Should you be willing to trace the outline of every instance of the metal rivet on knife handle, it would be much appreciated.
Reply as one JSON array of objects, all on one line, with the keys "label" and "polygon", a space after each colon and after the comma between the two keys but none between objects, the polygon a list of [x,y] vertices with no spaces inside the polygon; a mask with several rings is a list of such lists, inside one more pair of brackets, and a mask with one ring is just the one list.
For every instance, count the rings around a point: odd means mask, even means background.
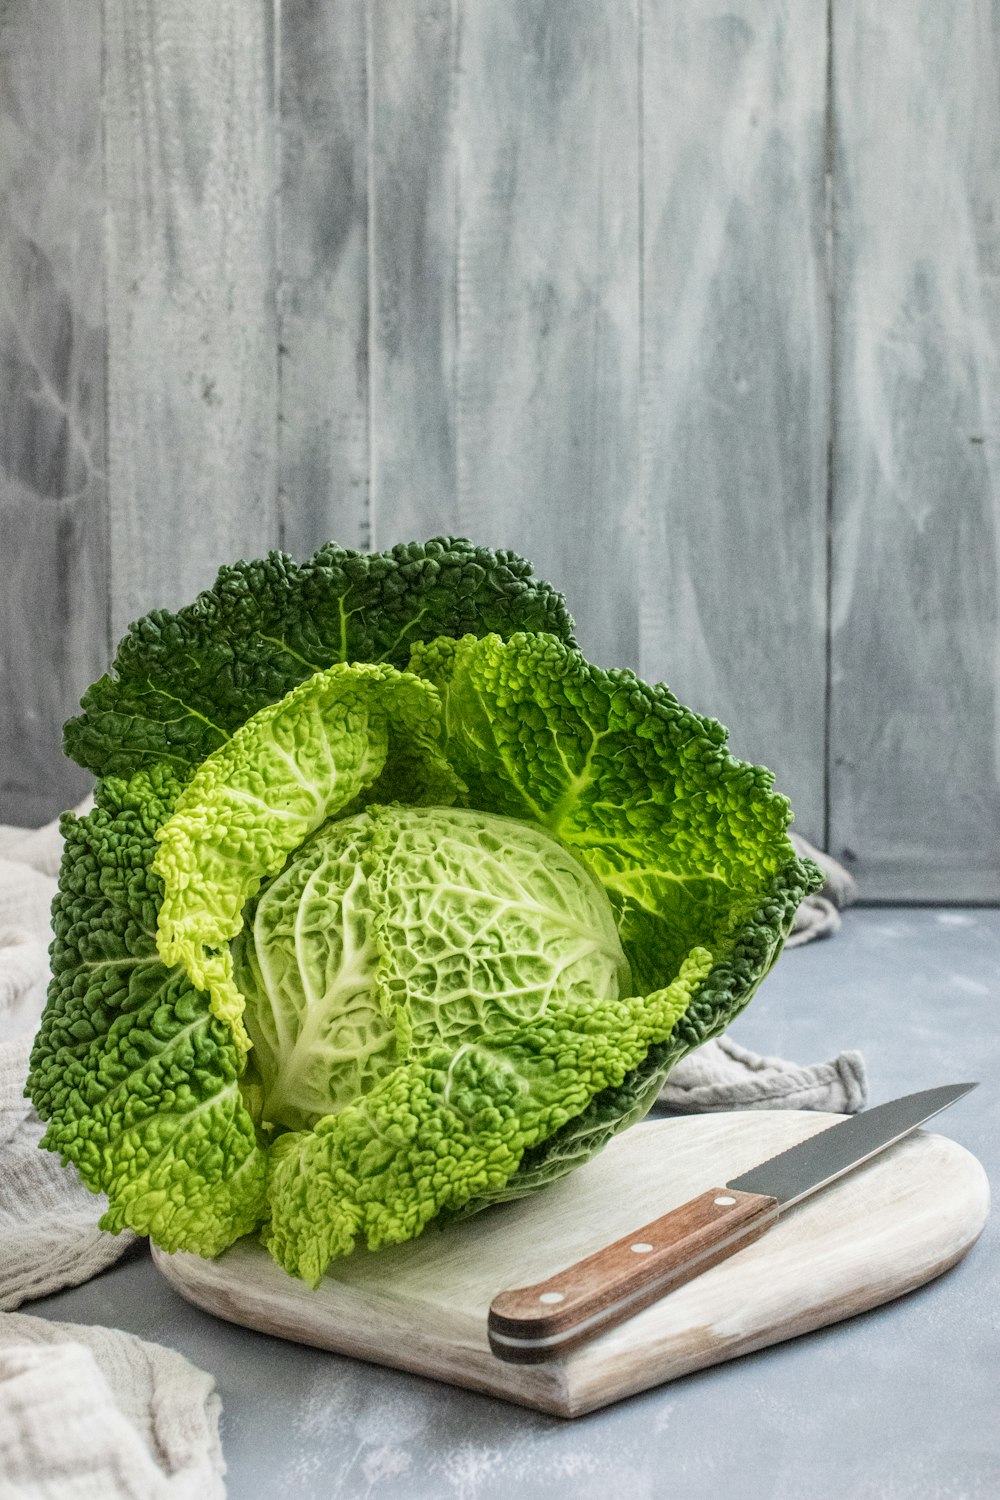
[{"label": "metal rivet on knife handle", "polygon": [[508,1362],[535,1363],[562,1355],[597,1332],[610,1328],[755,1240],[777,1218],[776,1198],[715,1187],[537,1285],[501,1292],[491,1303],[488,1321],[489,1345],[496,1356]]}]

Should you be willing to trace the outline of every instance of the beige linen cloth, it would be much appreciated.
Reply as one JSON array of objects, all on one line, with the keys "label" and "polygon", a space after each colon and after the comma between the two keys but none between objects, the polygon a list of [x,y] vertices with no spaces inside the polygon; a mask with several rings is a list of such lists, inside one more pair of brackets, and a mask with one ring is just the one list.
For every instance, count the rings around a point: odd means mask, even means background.
[{"label": "beige linen cloth", "polygon": [[[118,1330],[60,1323],[12,1312],[24,1302],[85,1281],[117,1260],[134,1240],[127,1232],[115,1237],[96,1228],[104,1205],[49,1153],[37,1149],[44,1128],[23,1094],[31,1041],[41,1013],[48,977],[49,909],[56,884],[61,842],[56,822],[36,831],[0,826],[0,1500],[214,1500],[225,1495],[218,1426],[221,1406],[211,1378],[175,1352]],[[694,1111],[784,1107],[853,1112],[865,1101],[864,1070],[857,1052],[806,1068],[759,1056],[723,1037],[708,1044],[676,1067],[660,1098],[669,1108]],[[828,885],[799,909],[790,946],[832,932],[840,924],[837,909],[852,898],[849,876],[800,841],[799,848],[827,866]]]}]

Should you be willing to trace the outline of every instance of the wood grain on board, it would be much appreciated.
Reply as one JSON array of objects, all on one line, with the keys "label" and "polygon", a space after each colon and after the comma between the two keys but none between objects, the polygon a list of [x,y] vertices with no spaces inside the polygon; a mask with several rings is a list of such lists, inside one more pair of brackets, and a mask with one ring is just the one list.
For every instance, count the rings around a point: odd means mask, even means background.
[{"label": "wood grain on board", "polygon": [[108,601],[104,386],[104,320],[102,263],[101,38],[99,0],[38,0],[38,4],[0,7],[0,545],[0,819],[38,825],[81,798],[92,779],[61,756],[61,725],[77,708],[80,695],[106,663]]},{"label": "wood grain on board", "polygon": [[927,0],[892,0],[875,10],[851,0],[837,0],[833,38],[836,288],[836,392],[832,534],[831,853],[853,865],[863,897],[1000,900],[1000,575],[1000,65],[1000,13],[995,5],[969,3],[943,8]]},{"label": "wood grain on board", "polygon": [[[157,1266],[188,1299],[223,1318],[282,1337],[416,1372],[571,1418],[633,1393],[855,1314],[914,1289],[954,1264],[978,1238],[989,1208],[989,1186],[979,1161],[944,1136],[919,1132],[790,1210],[763,1237],[622,1324],[561,1358],[537,1365],[504,1363],[490,1353],[487,1338],[488,1307],[499,1291],[538,1282],[721,1181],[837,1122],[841,1116],[795,1111],[759,1111],[646,1122],[615,1138],[602,1154],[538,1195],[507,1204],[439,1232],[433,1224],[418,1241],[335,1263],[316,1291],[283,1273],[255,1240],[242,1240],[216,1261],[153,1250]],[[918,1305],[900,1306],[896,1317],[920,1317]]]},{"label": "wood grain on board", "polygon": [[639,25],[636,0],[610,7],[602,0],[555,7],[540,0],[514,0],[503,6],[462,5],[456,108],[458,184],[456,435],[458,520],[462,531],[491,545],[513,546],[568,595],[583,650],[600,665],[638,667],[638,391],[640,334]]},{"label": "wood grain on board", "polygon": [[277,349],[275,308],[273,39],[270,6],[226,0],[207,6],[196,0],[105,0],[104,100],[107,208],[108,406],[112,626],[116,639],[131,620],[155,606],[178,607],[211,583],[220,564],[261,554],[277,542],[276,491]]},{"label": "wood grain on board", "polygon": [[824,761],[828,406],[828,319],[824,217],[826,0],[768,6],[698,2],[679,7],[661,3],[644,6],[642,94],[643,205],[642,540],[638,585],[643,676],[666,680],[683,701],[730,726],[734,754],[770,766],[796,811],[798,832],[821,844],[824,830]]},{"label": "wood grain on board", "polygon": [[364,550],[369,544],[369,358],[368,7],[357,0],[286,0],[281,9],[279,115],[280,120],[279,327],[280,412],[277,433],[282,547],[301,560],[329,539]]}]

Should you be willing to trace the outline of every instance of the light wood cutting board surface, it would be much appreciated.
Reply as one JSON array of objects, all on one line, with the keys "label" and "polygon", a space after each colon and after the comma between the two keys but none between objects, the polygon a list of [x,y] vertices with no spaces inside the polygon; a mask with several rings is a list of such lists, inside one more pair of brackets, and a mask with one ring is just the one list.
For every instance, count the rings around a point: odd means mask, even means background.
[{"label": "light wood cutting board surface", "polygon": [[757,1111],[650,1121],[616,1138],[601,1155],[544,1192],[440,1231],[431,1226],[418,1241],[370,1255],[364,1251],[335,1266],[316,1291],[281,1272],[255,1240],[241,1241],[215,1261],[153,1249],[157,1266],[186,1298],[220,1317],[261,1331],[434,1377],[563,1416],[576,1416],[662,1382],[861,1312],[920,1286],[960,1260],[981,1232],[990,1204],[985,1171],[969,1152],[944,1136],[919,1132],[788,1212],[760,1240],[590,1343],[549,1364],[522,1366],[501,1362],[490,1353],[486,1333],[488,1305],[499,1290],[541,1280],[712,1186],[720,1185],[764,1159],[839,1121],[837,1114]]}]

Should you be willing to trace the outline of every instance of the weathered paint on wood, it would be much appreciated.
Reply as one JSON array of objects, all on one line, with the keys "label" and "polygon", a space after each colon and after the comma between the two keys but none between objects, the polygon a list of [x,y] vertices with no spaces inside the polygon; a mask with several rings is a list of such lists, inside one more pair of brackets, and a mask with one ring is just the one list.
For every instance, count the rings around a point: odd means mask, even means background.
[{"label": "weathered paint on wood", "polygon": [[451,0],[415,0],[402,6],[394,0],[372,0],[367,7],[370,27],[368,128],[371,258],[370,421],[371,425],[370,532],[373,547],[459,529],[456,501],[454,419],[456,182],[453,119],[456,82],[457,11]]},{"label": "weathered paint on wood", "polygon": [[280,27],[279,362],[280,378],[278,440],[281,546],[301,559],[333,537],[346,546],[368,547],[370,538],[368,507],[369,452],[368,9],[354,0],[283,0]]},{"label": "weathered paint on wood", "polygon": [[[667,680],[684,700],[730,724],[735,753],[772,765],[806,835],[853,861],[866,897],[1000,900],[998,589],[1000,314],[998,0],[964,0],[943,19],[927,0],[866,12],[853,0],[834,0],[831,99],[826,1],[669,5],[666,0],[484,6],[469,0],[253,0],[198,7],[193,0],[45,0],[0,11],[1,370],[8,394],[0,440],[5,589],[0,597],[4,817],[40,821],[86,784],[59,756],[59,725],[127,622],[150,607],[189,601],[221,562],[283,543],[300,557],[331,536],[365,547],[451,530],[521,550],[568,593],[588,654]],[[833,282],[826,219],[828,179],[834,205]],[[98,269],[103,186],[105,298]]]},{"label": "weathered paint on wood", "polygon": [[458,62],[456,113],[458,185],[456,432],[458,520],[462,531],[492,545],[513,546],[567,594],[577,612],[580,644],[601,665],[638,667],[637,522],[640,235],[638,25],[636,0],[610,7],[602,0],[553,7],[544,0],[514,0],[504,6],[463,5]]},{"label": "weathered paint on wood", "polygon": [[271,7],[262,0],[204,5],[198,0],[105,0],[106,58],[104,89],[107,205],[108,409],[112,627],[117,638],[132,619],[155,606],[177,607],[211,582],[221,561],[259,554],[277,543],[276,490],[277,345],[275,308],[273,42]]},{"label": "weathered paint on wood", "polygon": [[998,563],[1000,559],[1000,178],[1000,7],[974,2],[943,8],[928,0],[889,0],[877,9],[845,0],[836,7],[833,45],[837,310],[832,562],[831,851],[854,865],[865,897],[1000,899],[1000,794]]},{"label": "weathered paint on wood", "polygon": [[824,0],[767,6],[699,0],[682,6],[645,5],[643,39],[643,156],[644,250],[640,613],[642,675],[667,680],[683,701],[730,726],[734,754],[772,766],[806,837],[821,843],[824,811],[825,577],[828,422],[827,290],[824,278],[824,101],[826,15]]},{"label": "weathered paint on wood", "polygon": [[61,757],[61,724],[76,709],[80,694],[106,664],[108,594],[104,419],[104,318],[101,255],[102,195],[100,140],[101,29],[99,0],[39,0],[36,4],[0,7],[0,550],[0,817],[40,824],[83,795],[91,779]]}]

